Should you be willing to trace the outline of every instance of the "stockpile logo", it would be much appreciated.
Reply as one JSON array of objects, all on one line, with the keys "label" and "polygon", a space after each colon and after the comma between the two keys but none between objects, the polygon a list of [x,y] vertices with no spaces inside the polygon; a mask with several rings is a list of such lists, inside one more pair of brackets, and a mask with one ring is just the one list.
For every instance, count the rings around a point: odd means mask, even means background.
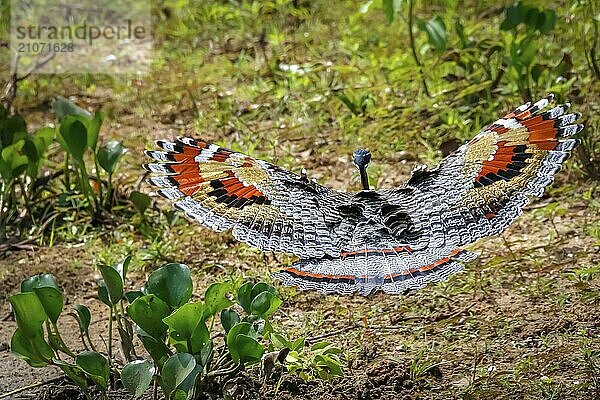
[{"label": "stockpile logo", "polygon": [[150,4],[149,0],[108,1],[104,0],[91,1],[53,0],[15,0],[11,1],[10,47],[15,52],[19,69],[32,70],[39,73],[86,73],[90,72],[114,74],[125,73],[141,74],[146,72],[151,62],[152,40]]}]

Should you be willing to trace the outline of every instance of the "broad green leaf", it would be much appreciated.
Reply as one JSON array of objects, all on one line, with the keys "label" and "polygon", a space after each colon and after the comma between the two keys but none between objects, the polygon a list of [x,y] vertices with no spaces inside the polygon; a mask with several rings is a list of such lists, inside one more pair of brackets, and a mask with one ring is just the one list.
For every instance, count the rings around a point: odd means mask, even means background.
[{"label": "broad green leaf", "polygon": [[0,156],[0,160],[2,160],[2,175],[6,180],[15,178],[21,174],[27,169],[28,161],[28,157],[22,153],[22,149],[26,141],[22,140],[18,142],[1,149]]},{"label": "broad green leaf", "polygon": [[541,33],[548,33],[554,29],[556,22],[557,18],[555,10],[548,10],[550,9],[542,11],[540,19],[538,23],[537,28]]},{"label": "broad green leaf", "polygon": [[137,211],[142,215],[150,205],[152,199],[147,194],[136,191],[132,191],[129,198],[134,205]]},{"label": "broad green leaf", "polygon": [[283,335],[276,333],[272,333],[269,337],[271,342],[276,349],[291,348],[292,347],[290,341],[287,340]]},{"label": "broad green leaf", "polygon": [[310,347],[312,352],[316,352],[322,354],[338,354],[342,353],[342,350],[334,346],[334,345],[329,342],[323,341],[325,342],[318,342],[314,344]]},{"label": "broad green leaf", "polygon": [[240,352],[240,348],[237,342],[239,336],[244,335],[253,338],[257,338],[257,334],[253,327],[251,323],[245,322],[240,322],[232,327],[228,333],[226,339],[226,343],[231,355],[233,360],[237,363],[241,362],[242,355]]},{"label": "broad green leaf", "polygon": [[511,63],[522,66],[529,66],[533,61],[537,53],[537,47],[534,41],[527,37],[521,41],[512,45],[511,50]]},{"label": "broad green leaf", "polygon": [[209,365],[209,364],[213,358],[214,354],[213,348],[213,344],[212,340],[209,339],[208,343],[202,349],[200,353],[195,355],[196,360],[199,365],[204,366]]},{"label": "broad green leaf", "polygon": [[190,338],[198,323],[198,322],[202,321],[202,317],[204,312],[204,308],[202,303],[197,302],[195,303],[186,303],[170,315],[164,318],[163,321],[167,324],[171,331],[174,331],[181,336],[181,340],[186,340]]},{"label": "broad green leaf", "polygon": [[125,388],[132,394],[134,399],[135,399],[142,395],[150,386],[155,370],[154,366],[149,362],[145,360],[136,360],[131,362],[130,362],[124,366],[121,372],[121,380]]},{"label": "broad green leaf", "polygon": [[88,130],[88,145],[91,149],[96,150],[97,146],[100,129],[102,125],[104,118],[104,113],[99,111],[94,114],[93,118],[90,119],[87,126]]},{"label": "broad green leaf", "polygon": [[196,365],[196,361],[192,355],[187,353],[177,353],[170,357],[164,364],[161,371],[162,386],[165,393],[165,398],[170,398],[171,393],[193,372]]},{"label": "broad green leaf", "polygon": [[53,141],[56,135],[56,129],[48,127],[44,127],[36,131],[32,139],[33,139],[40,156],[44,154],[48,147]]},{"label": "broad green leaf", "polygon": [[400,0],[382,0],[382,4],[384,12],[385,13],[388,24],[391,24],[393,21],[396,13],[400,8],[402,1]]},{"label": "broad green leaf", "polygon": [[270,292],[265,291],[257,295],[253,300],[251,304],[251,313],[259,316],[267,317],[277,310],[278,307],[282,304],[282,300],[281,300],[274,294]]},{"label": "broad green leaf", "polygon": [[79,366],[70,364],[59,360],[54,360],[53,363],[59,367],[65,374],[69,378],[74,381],[77,386],[83,390],[81,391],[87,392],[88,386],[87,381],[87,377],[83,370]]},{"label": "broad green leaf", "polygon": [[319,371],[319,376],[323,379],[328,380],[338,376],[342,375],[341,363],[337,360],[327,355],[316,355],[314,358],[315,365],[319,368],[326,368],[326,371]]},{"label": "broad green leaf", "polygon": [[49,274],[40,274],[31,277],[21,282],[21,292],[32,292],[34,288],[47,287],[51,287],[56,289],[60,291],[59,287],[56,280],[53,275]]},{"label": "broad green leaf", "polygon": [[247,282],[238,289],[238,293],[237,297],[239,303],[246,312],[250,314],[250,307],[252,299],[252,293],[253,283]]},{"label": "broad green leaf", "polygon": [[122,278],[123,282],[125,282],[126,277],[132,257],[131,256],[127,256],[122,262],[116,264],[114,268],[118,271]]},{"label": "broad green leaf", "polygon": [[300,351],[305,345],[305,339],[304,337],[300,337],[293,342],[291,348],[293,350]]},{"label": "broad green leaf", "polygon": [[287,354],[285,359],[286,363],[290,363],[291,364],[299,362],[301,358],[298,352],[294,350],[292,350]]},{"label": "broad green leaf", "polygon": [[82,304],[78,304],[75,306],[77,319],[79,326],[81,333],[87,333],[91,322],[91,314],[89,308]]},{"label": "broad green leaf", "polygon": [[156,296],[151,294],[136,298],[127,308],[128,313],[133,321],[143,330],[148,334],[157,340],[164,340],[168,327],[162,320],[172,312],[166,303]]},{"label": "broad green leaf", "polygon": [[[39,174],[42,164],[44,156],[48,146],[45,141],[42,135],[37,135],[40,131],[34,136],[27,139],[22,150],[28,159],[27,174],[31,179],[35,181]],[[53,138],[56,130],[50,128],[43,128],[52,133]]]},{"label": "broad green leaf", "polygon": [[447,33],[445,25],[441,17],[435,16],[426,22],[420,20],[418,24],[419,29],[423,31],[427,34],[429,43],[438,51],[443,51],[446,49],[447,39]]},{"label": "broad green leaf", "polygon": [[25,336],[31,339],[35,338],[41,334],[42,326],[47,317],[44,308],[37,295],[33,292],[17,293],[9,297],[9,300],[16,318],[17,325]]},{"label": "broad green leaf", "polygon": [[524,21],[525,15],[527,10],[523,6],[523,5],[519,3],[511,6],[506,9],[506,15],[504,20],[499,27],[503,30],[508,30],[515,29],[518,25]]},{"label": "broad green leaf", "polygon": [[220,315],[221,321],[221,323],[226,333],[236,324],[240,322],[240,317],[237,312],[232,309],[225,309],[223,310],[222,310]]},{"label": "broad green leaf", "polygon": [[193,285],[189,268],[185,265],[177,263],[171,263],[163,266],[152,273],[149,277],[146,286],[147,293],[155,294],[172,307],[176,308],[186,303],[191,298]]},{"label": "broad green leaf", "polygon": [[41,158],[40,152],[39,152],[35,142],[32,137],[28,137],[24,142],[22,149],[22,154],[26,155],[28,159],[29,164],[37,167]]},{"label": "broad green leaf", "polygon": [[29,136],[27,131],[25,125],[21,125],[21,122],[25,123],[19,115],[15,115],[6,120],[1,122],[0,129],[2,133],[5,138],[3,141],[4,143],[3,147],[7,147],[18,143],[25,140]]},{"label": "broad green leaf", "polygon": [[52,349],[44,340],[40,329],[40,334],[37,336],[31,339],[25,336],[21,330],[18,327],[13,334],[11,339],[10,348],[13,353],[33,367],[43,367],[47,365],[49,360],[51,360],[54,354]]},{"label": "broad green leaf", "polygon": [[134,291],[130,291],[126,292],[124,296],[130,304],[134,302],[136,299],[144,295],[143,291],[135,290]]},{"label": "broad green leaf", "polygon": [[[537,29],[538,25],[538,23],[540,20],[540,13],[538,9],[534,7],[529,7],[526,12],[524,22],[529,28],[533,29]],[[543,14],[541,14],[541,18],[543,18]]]},{"label": "broad green leaf", "polygon": [[269,285],[263,282],[259,282],[252,287],[251,296],[250,301],[254,300],[260,293],[265,292],[269,292],[275,295],[277,294],[276,289],[271,285]]},{"label": "broad green leaf", "polygon": [[158,340],[153,337],[138,327],[136,327],[136,332],[145,349],[150,355],[157,365],[160,370],[164,363],[168,358],[170,354],[169,348],[166,345],[163,340]]},{"label": "broad green leaf", "polygon": [[111,266],[99,264],[98,268],[102,275],[107,291],[109,301],[112,305],[116,305],[123,297],[123,281],[121,276],[117,270]]},{"label": "broad green leaf", "polygon": [[107,389],[110,371],[109,364],[105,357],[98,353],[93,351],[85,351],[78,354],[76,358],[76,364],[97,384],[104,390]]},{"label": "broad green leaf", "polygon": [[204,313],[204,308],[202,303],[186,303],[169,316],[162,320],[169,326],[169,336],[174,346],[180,351],[186,351],[193,354],[200,352],[205,345],[210,341],[210,335],[202,317]]},{"label": "broad green leaf", "polygon": [[256,339],[244,334],[239,334],[236,339],[234,346],[235,346],[240,358],[240,363],[247,363],[252,364],[260,361],[265,351],[264,346],[257,342]]},{"label": "broad green leaf", "polygon": [[205,293],[205,306],[203,319],[206,319],[218,313],[222,310],[232,305],[233,303],[227,296],[231,291],[231,284],[224,282],[210,284]]},{"label": "broad green leaf", "polygon": [[83,163],[83,156],[87,146],[87,129],[84,123],[75,116],[69,115],[64,119],[60,125],[59,132],[62,139],[61,145],[66,146],[65,150],[79,163]]},{"label": "broad green leaf", "polygon": [[8,146],[15,143],[20,140],[24,139],[27,135],[27,127],[24,119],[20,115],[16,114],[5,118],[0,118],[0,148]]},{"label": "broad green leaf", "polygon": [[97,293],[98,299],[108,306],[112,308],[112,303],[111,303],[109,295],[107,286],[104,280],[100,278],[97,282]]},{"label": "broad green leaf", "polygon": [[548,69],[545,65],[539,64],[535,64],[531,69],[531,76],[533,80],[533,81],[538,82],[539,79],[543,72]]},{"label": "broad green leaf", "polygon": [[198,374],[202,372],[204,368],[204,366],[198,356],[195,356],[196,364],[194,368],[183,381],[179,384],[177,389],[175,393],[175,399],[177,399],[177,395],[182,395],[176,392],[181,391],[183,393],[182,400],[192,399],[193,392],[195,387],[196,381]]},{"label": "broad green leaf", "polygon": [[107,143],[107,144],[98,149],[97,154],[98,161],[101,167],[110,175],[114,174],[118,162],[122,156],[128,150],[118,141],[114,140]]},{"label": "broad green leaf", "polygon": [[38,287],[33,290],[38,297],[44,309],[46,314],[52,323],[56,323],[62,311],[64,301],[62,293],[58,290],[53,287]]},{"label": "broad green leaf", "polygon": [[55,102],[53,107],[58,120],[61,121],[70,115],[80,115],[88,118],[92,117],[91,113],[83,109],[75,104],[69,100],[61,96],[56,96]]},{"label": "broad green leaf", "polygon": [[269,309],[271,302],[271,298],[275,297],[272,293],[266,292],[262,292],[253,299],[251,305],[251,313],[257,315],[262,315]]}]

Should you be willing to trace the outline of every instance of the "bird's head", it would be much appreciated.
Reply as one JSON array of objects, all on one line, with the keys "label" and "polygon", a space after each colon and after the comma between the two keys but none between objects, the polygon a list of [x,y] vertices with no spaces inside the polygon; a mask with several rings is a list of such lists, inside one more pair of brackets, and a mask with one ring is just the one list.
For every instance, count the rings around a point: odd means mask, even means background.
[{"label": "bird's head", "polygon": [[365,168],[368,166],[371,160],[371,154],[369,150],[365,149],[359,149],[353,152],[353,162],[356,167],[360,169]]}]

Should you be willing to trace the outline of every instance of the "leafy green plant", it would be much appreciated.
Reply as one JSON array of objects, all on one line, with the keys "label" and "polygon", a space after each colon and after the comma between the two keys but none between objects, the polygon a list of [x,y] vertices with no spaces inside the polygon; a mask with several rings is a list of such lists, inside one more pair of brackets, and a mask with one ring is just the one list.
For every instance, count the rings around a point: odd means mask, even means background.
[{"label": "leafy green plant", "polygon": [[[56,114],[60,122],[56,138],[67,155],[65,159],[65,186],[71,191],[70,169],[75,172],[75,180],[74,185],[77,191],[82,194],[85,200],[85,204],[95,215],[99,215],[103,209],[110,210],[115,203],[114,192],[113,176],[117,169],[118,163],[127,150],[120,141],[109,141],[103,145],[99,145],[99,133],[104,120],[104,113],[96,112],[93,116],[66,99],[58,97],[54,105]],[[94,166],[95,174],[89,175],[87,162],[90,158]],[[91,182],[96,182],[93,186]]]},{"label": "leafy green plant", "polygon": [[357,116],[367,114],[368,108],[373,106],[373,98],[368,94],[363,94],[360,96],[350,96],[344,93],[342,93],[337,96],[343,104],[351,111],[353,115]]},{"label": "leafy green plant", "polygon": [[412,381],[416,381],[425,377],[427,373],[438,367],[441,363],[430,360],[428,356],[428,349],[421,350],[419,353],[412,361],[409,368],[409,376]]},{"label": "leafy green plant", "polygon": [[539,34],[547,34],[553,30],[557,19],[555,11],[549,9],[541,10],[520,1],[506,9],[505,18],[501,25],[501,29],[510,33],[507,47],[506,62],[509,68],[508,75],[516,85],[523,98],[532,98],[531,90],[532,82],[536,82],[540,75],[547,67],[538,63],[533,65],[538,55],[539,44],[537,40]]},{"label": "leafy green plant", "polygon": [[133,360],[136,356],[133,341],[134,336],[132,323],[125,317],[124,302],[133,298],[140,293],[124,293],[124,284],[131,259],[131,257],[126,257],[123,262],[117,263],[111,266],[102,264],[98,265],[102,278],[98,283],[97,294],[100,301],[110,308],[109,315],[108,342],[107,349],[109,360],[112,360],[113,352],[113,321],[116,321],[122,350],[127,360]]},{"label": "leafy green plant", "polygon": [[272,334],[272,341],[276,349],[290,349],[285,358],[286,369],[289,373],[296,374],[305,381],[310,381],[316,379],[330,380],[344,375],[342,369],[343,361],[342,359],[343,351],[329,342],[318,342],[310,346],[309,350],[306,350],[306,345],[304,337],[294,341],[290,341],[280,334]]},{"label": "leafy green plant", "polygon": [[[223,282],[212,284],[205,292],[204,301],[191,301],[192,283],[188,268],[180,264],[166,264],[151,274],[143,290],[144,294],[133,301],[126,310],[136,325],[136,333],[156,365],[155,379],[160,385],[166,398],[192,398],[205,381],[221,376],[231,376],[246,366],[260,362],[265,350],[262,340],[267,340],[273,329],[267,318],[282,304],[273,287],[262,283],[255,284],[247,283],[237,288],[233,282]],[[224,346],[216,353],[212,335],[217,317],[221,322],[224,332]],[[246,315],[240,316],[239,311],[244,311]],[[237,305],[237,310],[232,306]]]},{"label": "leafy green plant", "polygon": [[[9,298],[17,323],[17,328],[11,338],[11,351],[30,365],[34,367],[57,366],[76,384],[81,388],[87,399],[91,399],[88,387],[88,379],[94,382],[102,391],[105,399],[110,373],[109,360],[96,351],[88,350],[75,354],[65,343],[58,328],[57,322],[63,311],[64,303],[63,295],[54,277],[48,274],[41,274],[32,277],[22,282],[20,292],[13,295]],[[77,305],[77,312],[80,329],[89,337],[87,331],[90,321],[90,314],[88,308],[82,305]],[[64,357],[68,358],[67,362]]]},{"label": "leafy green plant", "polygon": [[8,225],[24,218],[24,216],[19,214],[19,209],[25,209],[29,218],[33,219],[32,207],[35,200],[41,193],[43,189],[43,178],[39,176],[46,154],[48,147],[54,138],[54,130],[47,128],[43,128],[33,133],[28,133],[25,120],[19,115],[10,115],[0,104],[0,239],[6,236],[5,230]]},{"label": "leafy green plant", "polygon": [[425,32],[428,38],[428,42],[434,49],[438,51],[442,51],[446,50],[447,44],[447,34],[446,27],[442,18],[436,15],[427,21],[422,20],[418,20],[417,25],[419,29],[423,32]]},{"label": "leafy green plant", "polygon": [[[279,358],[286,363],[288,372],[297,374],[305,380],[334,378],[342,375],[341,350],[325,342],[316,343],[306,351],[304,339],[290,341],[272,326],[270,319],[282,303],[274,287],[265,283],[227,281],[214,283],[206,289],[203,301],[192,300],[193,286],[189,267],[178,263],[169,263],[153,271],[141,290],[125,291],[125,284],[131,258],[127,257],[122,263],[97,266],[103,278],[98,281],[98,299],[110,309],[105,356],[96,350],[89,336],[91,313],[85,305],[77,305],[70,315],[78,321],[84,351],[76,354],[64,344],[57,325],[58,318],[62,315],[64,299],[52,275],[37,275],[23,282],[20,293],[10,297],[18,326],[11,343],[11,350],[34,367],[57,366],[89,396],[89,380],[105,393],[109,386],[111,374],[119,373],[125,388],[136,398],[146,391],[153,382],[160,386],[167,399],[195,399],[212,383],[229,379],[245,368],[263,362],[266,354],[283,354]],[[113,329],[115,323],[122,352],[128,362],[120,371],[113,355],[114,342]],[[141,360],[135,350],[135,338],[139,339],[151,360]],[[59,353],[66,355],[70,361],[65,360]]]},{"label": "leafy green plant", "polygon": [[[447,34],[446,27],[441,17],[437,16],[433,16],[430,20],[426,21],[419,19],[416,20],[418,29],[426,34],[428,39],[428,43],[437,51],[442,52],[447,48]],[[414,10],[415,0],[407,0],[407,16],[406,20],[412,57],[419,70],[422,85],[424,93],[430,98],[430,94],[425,74],[423,68],[423,64],[419,58],[414,33],[415,17]],[[396,14],[400,11],[403,2],[400,0],[383,0],[382,5],[388,24],[393,22]]]}]

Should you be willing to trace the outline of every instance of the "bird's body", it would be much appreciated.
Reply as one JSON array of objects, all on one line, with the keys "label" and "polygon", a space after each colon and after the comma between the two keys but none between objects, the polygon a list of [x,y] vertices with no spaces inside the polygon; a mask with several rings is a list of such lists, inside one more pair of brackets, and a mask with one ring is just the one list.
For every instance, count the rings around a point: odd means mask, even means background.
[{"label": "bird's body", "polygon": [[578,140],[565,138],[581,131],[582,125],[571,125],[579,117],[575,114],[564,114],[569,105],[561,105],[543,112],[551,100],[550,96],[532,105],[526,104],[484,129],[469,142],[447,157],[434,170],[418,169],[405,185],[395,189],[369,190],[366,170],[371,154],[362,150],[355,152],[354,161],[360,172],[363,190],[355,193],[336,191],[308,180],[305,174],[297,175],[275,165],[195,139],[179,138],[175,143],[157,141],[163,151],[147,151],[148,156],[160,162],[144,165],[147,170],[162,175],[148,179],[149,184],[160,187],[157,194],[175,201],[174,205],[188,216],[217,231],[231,230],[236,238],[262,250],[295,254],[301,260],[275,274],[284,283],[328,293],[360,293],[365,295],[379,290],[396,294],[423,287],[429,282],[439,282],[463,268],[461,263],[474,259],[477,255],[461,248],[481,238],[500,233],[521,213],[530,196],[541,196]]}]

